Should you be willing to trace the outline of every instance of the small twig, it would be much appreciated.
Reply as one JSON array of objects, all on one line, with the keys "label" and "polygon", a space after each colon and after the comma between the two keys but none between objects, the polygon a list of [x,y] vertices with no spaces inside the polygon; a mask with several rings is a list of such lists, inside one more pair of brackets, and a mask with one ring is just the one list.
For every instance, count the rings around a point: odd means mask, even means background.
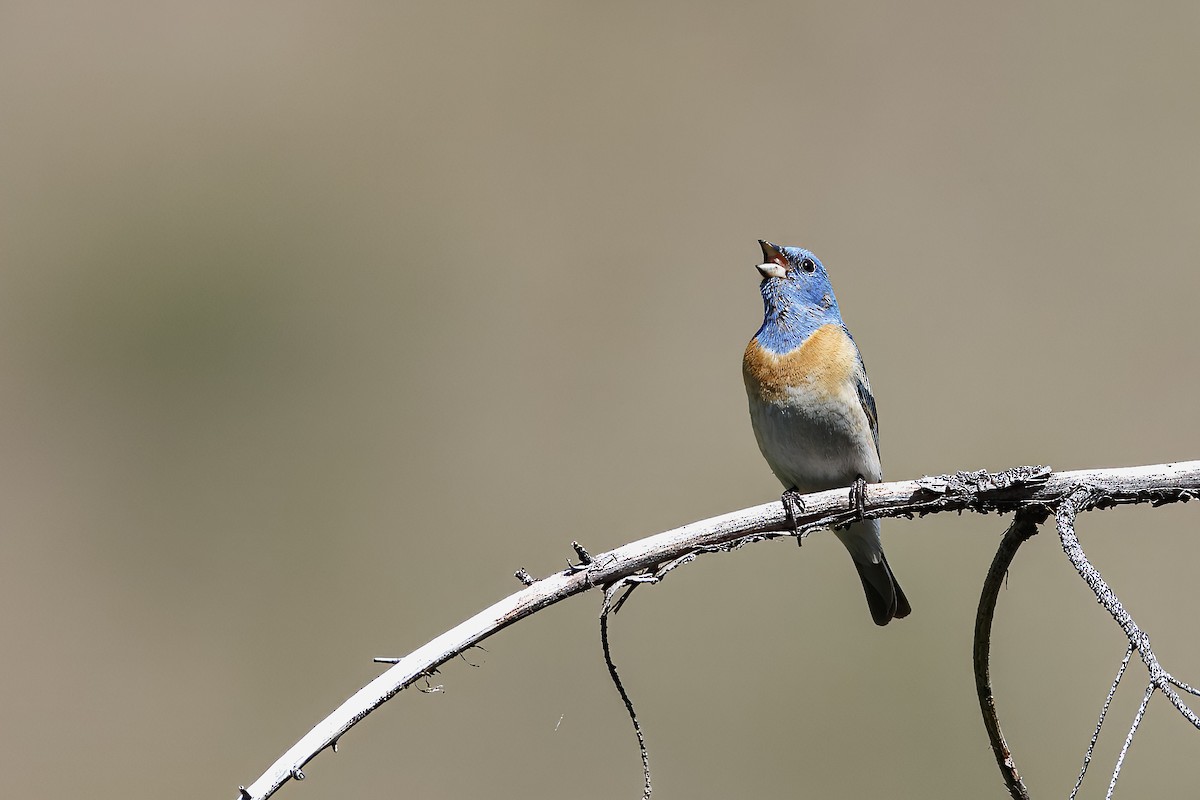
[{"label": "small twig", "polygon": [[611,613],[616,614],[620,611],[626,602],[640,583],[636,582],[626,581],[623,592],[619,598],[612,604]]},{"label": "small twig", "polygon": [[631,700],[619,676],[617,668],[612,658],[608,634],[608,620],[613,596],[623,582],[619,582],[605,588],[603,604],[599,618],[602,649],[604,658],[610,677],[620,696],[633,726],[639,746],[644,776],[643,793],[643,800],[649,800],[652,792],[651,775],[647,748],[643,732],[637,717]]},{"label": "small twig", "polygon": [[1149,681],[1144,697],[1124,742],[1113,771],[1106,798],[1111,798],[1125,757],[1147,708],[1150,699],[1155,691],[1160,691],[1192,725],[1200,730],[1200,719],[1175,691],[1176,685],[1187,693],[1192,689],[1175,678],[1162,667],[1150,645],[1149,636],[1136,623],[1096,568],[1087,559],[1074,529],[1074,521],[1079,512],[1091,507],[1104,498],[1104,493],[1092,486],[1081,485],[1068,493],[1059,505],[1056,515],[1056,524],[1063,549],[1072,564],[1100,602],[1126,634],[1129,649],[1137,651],[1149,674]]},{"label": "small twig", "polygon": [[[440,684],[436,685],[432,685],[429,675],[425,677],[425,686],[416,686],[418,691],[425,694],[444,693],[444,685]],[[334,748],[336,753],[336,743],[333,744]]]},{"label": "small twig", "polygon": [[571,545],[580,561],[581,565],[585,566],[592,564],[594,560],[588,551],[577,541],[572,541]]},{"label": "small twig", "polygon": [[1111,800],[1124,760],[1136,732],[1144,716],[1149,702],[1156,687],[1151,683],[1147,688],[1135,716],[1117,759],[1106,795],[1106,800]]},{"label": "small twig", "polygon": [[1097,724],[1086,751],[1080,772],[1068,800],[1074,800],[1081,786],[1088,768],[1104,722],[1113,698],[1121,680],[1127,668],[1134,649],[1131,643],[1127,648],[1117,673],[1111,685],[1102,707]]},{"label": "small twig", "polygon": [[661,566],[653,572],[641,573],[627,577],[621,581],[625,585],[623,594],[611,606],[611,613],[617,614],[638,586],[644,584],[655,584],[661,582],[669,572],[681,566],[694,560],[702,552],[719,551],[727,548],[705,548],[701,551],[688,553]]},{"label": "small twig", "polygon": [[464,652],[458,654],[458,658],[469,666],[473,668],[478,668],[482,665],[473,662],[469,660]]},{"label": "small twig", "polygon": [[1038,527],[1048,517],[1048,511],[1038,508],[1027,508],[1018,512],[1003,537],[985,579],[977,613],[973,649],[974,671],[981,712],[992,748],[1006,786],[1014,800],[1029,800],[1029,794],[1020,776],[1000,726],[990,679],[990,636],[998,594],[1006,579],[1008,570],[1017,551],[1022,544],[1037,533]]},{"label": "small twig", "polygon": [[1126,634],[1129,642],[1137,651],[1148,671],[1152,688],[1161,692],[1194,727],[1200,729],[1200,718],[1184,702],[1174,687],[1181,683],[1162,667],[1150,646],[1149,636],[1139,627],[1097,570],[1091,565],[1083,551],[1074,529],[1074,517],[1104,495],[1094,487],[1080,486],[1068,494],[1059,506],[1056,516],[1062,546],[1070,561],[1101,603]]}]

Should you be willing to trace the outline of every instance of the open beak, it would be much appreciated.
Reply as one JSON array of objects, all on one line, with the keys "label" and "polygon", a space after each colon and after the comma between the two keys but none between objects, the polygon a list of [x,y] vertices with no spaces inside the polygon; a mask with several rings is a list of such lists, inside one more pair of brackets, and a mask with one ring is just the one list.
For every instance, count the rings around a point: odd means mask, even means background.
[{"label": "open beak", "polygon": [[779,247],[765,240],[758,240],[762,249],[764,263],[755,266],[764,278],[781,278],[785,277],[788,264],[786,257]]}]

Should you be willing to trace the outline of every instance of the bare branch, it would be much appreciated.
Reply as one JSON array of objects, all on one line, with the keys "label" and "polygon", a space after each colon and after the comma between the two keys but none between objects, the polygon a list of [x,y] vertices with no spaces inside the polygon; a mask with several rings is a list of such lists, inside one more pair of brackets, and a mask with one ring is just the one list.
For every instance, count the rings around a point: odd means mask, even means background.
[{"label": "bare branch", "polygon": [[[273,795],[286,781],[301,776],[307,763],[380,705],[437,667],[504,628],[568,597],[633,576],[690,554],[728,549],[753,541],[792,534],[783,505],[773,502],[695,523],[642,539],[608,552],[594,555],[592,563],[555,573],[498,602],[407,655],[352,696],[288,750],[252,785],[239,791],[240,800],[259,800]],[[1052,473],[1042,467],[1020,467],[1000,473],[974,472],[868,486],[862,512],[868,517],[912,516],[946,511],[1009,512],[1024,508],[1056,509],[1076,486],[1088,485],[1091,507],[1104,508],[1117,504],[1150,502],[1157,505],[1200,497],[1200,461],[1130,468]],[[804,496],[805,512],[796,520],[798,536],[857,520],[848,487]],[[1178,707],[1182,704],[1168,675],[1160,674],[1160,688]],[[1138,642],[1138,650],[1145,661],[1146,653]]]},{"label": "bare branch", "polygon": [[990,636],[998,594],[1006,578],[1008,569],[1019,547],[1038,532],[1038,527],[1049,514],[1043,509],[1026,508],[1018,511],[1012,524],[1006,531],[985,579],[976,618],[973,653],[977,693],[986,730],[1005,784],[1014,800],[1029,800],[1029,794],[1021,778],[1000,727],[990,680]]},{"label": "bare branch", "polygon": [[[599,618],[602,650],[606,665],[611,679],[621,698],[633,726],[639,747],[643,770],[643,800],[650,800],[652,789],[651,773],[648,752],[644,734],[630,698],[624,686],[612,657],[608,634],[608,621],[610,612],[616,613],[612,602],[616,591],[624,585],[627,579],[623,579],[606,588]],[[630,584],[630,589],[638,584]]]}]

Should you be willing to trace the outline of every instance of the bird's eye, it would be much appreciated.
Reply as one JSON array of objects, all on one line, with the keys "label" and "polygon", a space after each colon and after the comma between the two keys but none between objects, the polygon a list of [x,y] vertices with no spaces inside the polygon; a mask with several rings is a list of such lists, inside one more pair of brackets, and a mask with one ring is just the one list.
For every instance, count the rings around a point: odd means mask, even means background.
[{"label": "bird's eye", "polygon": [[806,258],[800,262],[800,269],[806,273],[814,273],[816,268],[815,263],[812,259]]}]

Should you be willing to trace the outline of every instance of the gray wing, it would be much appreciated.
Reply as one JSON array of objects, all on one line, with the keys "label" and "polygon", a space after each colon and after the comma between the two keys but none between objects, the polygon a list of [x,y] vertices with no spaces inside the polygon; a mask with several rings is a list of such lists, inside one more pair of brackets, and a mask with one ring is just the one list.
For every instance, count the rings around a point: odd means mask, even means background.
[{"label": "gray wing", "polygon": [[856,389],[860,404],[868,420],[876,448],[877,457],[879,454],[879,444],[877,410],[866,373],[865,364],[854,340],[847,327],[843,323],[842,328],[854,345],[857,356],[857,367],[855,376]]},{"label": "gray wing", "polygon": [[879,454],[879,441],[877,411],[876,406],[860,355],[859,362],[859,368],[856,383],[857,394],[862,408],[869,422],[875,444],[877,455]]}]

